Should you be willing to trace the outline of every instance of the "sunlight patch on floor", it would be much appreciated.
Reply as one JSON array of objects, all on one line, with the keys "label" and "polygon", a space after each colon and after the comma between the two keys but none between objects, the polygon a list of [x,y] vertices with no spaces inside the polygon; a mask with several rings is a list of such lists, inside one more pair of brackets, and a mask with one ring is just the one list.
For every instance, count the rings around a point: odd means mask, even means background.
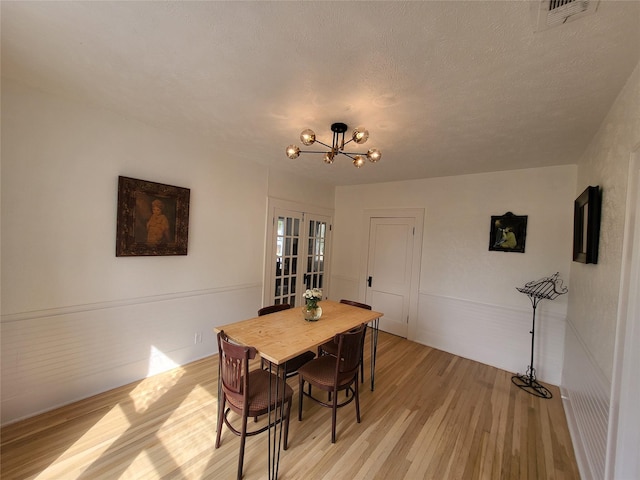
[{"label": "sunlight patch on floor", "polygon": [[[131,425],[120,405],[116,405],[98,422],[89,429],[54,462],[47,468],[34,478],[38,479],[67,478],[78,478],[84,469],[102,456],[119,438]],[[75,471],[69,465],[75,466],[83,465],[79,471]],[[78,462],[78,457],[83,457],[82,461]]]},{"label": "sunlight patch on floor", "polygon": [[[146,450],[142,450],[130,464],[120,478],[120,480],[128,479],[151,478],[150,472],[155,472],[156,470],[153,460],[149,456]],[[158,473],[158,478],[161,476]]]},{"label": "sunlight patch on floor", "polygon": [[[179,380],[185,372],[183,368],[179,368],[175,363],[159,350],[152,345],[149,363],[149,377],[139,383],[129,394],[133,401],[137,413],[143,413],[154,403],[172,388]],[[164,374],[158,375],[151,372],[165,372]]]},{"label": "sunlight patch on floor", "polygon": [[[203,453],[207,458],[212,454],[215,443],[216,419],[216,408],[217,402],[216,398],[200,385],[196,385],[186,398],[182,401],[180,406],[176,408],[158,431],[157,436],[166,450],[171,453],[173,459],[177,465],[183,465],[191,463],[193,459]],[[204,461],[199,464],[192,464],[189,473],[189,478],[201,478],[208,463]],[[204,406],[194,414],[194,404]],[[189,426],[185,429],[184,422],[189,422]],[[184,433],[186,429],[190,433],[185,437]],[[182,432],[179,436],[176,432]]]},{"label": "sunlight patch on floor", "polygon": [[148,370],[147,377],[150,377],[157,374],[165,372],[174,368],[180,366],[176,363],[159,349],[152,345],[150,351],[149,362],[149,366]]}]

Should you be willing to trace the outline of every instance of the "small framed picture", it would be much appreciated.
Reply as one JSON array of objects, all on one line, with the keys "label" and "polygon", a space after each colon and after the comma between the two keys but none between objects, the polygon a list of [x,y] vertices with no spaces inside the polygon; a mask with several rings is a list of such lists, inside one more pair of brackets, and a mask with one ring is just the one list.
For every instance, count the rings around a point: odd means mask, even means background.
[{"label": "small framed picture", "polygon": [[577,262],[597,264],[598,260],[599,239],[601,208],[601,194],[599,186],[590,186],[574,201],[574,231],[573,254],[573,260]]},{"label": "small framed picture", "polygon": [[116,256],[146,256],[187,255],[190,189],[120,176],[118,181]]},{"label": "small framed picture", "polygon": [[489,248],[490,251],[516,252],[521,253],[525,253],[525,248],[527,224],[527,216],[521,216],[515,215],[511,212],[508,212],[503,215],[491,217]]}]

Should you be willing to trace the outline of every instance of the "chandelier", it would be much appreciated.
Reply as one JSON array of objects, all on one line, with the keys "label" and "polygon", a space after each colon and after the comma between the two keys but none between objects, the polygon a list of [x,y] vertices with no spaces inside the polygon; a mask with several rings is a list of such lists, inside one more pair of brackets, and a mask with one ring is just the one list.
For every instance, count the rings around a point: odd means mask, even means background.
[{"label": "chandelier", "polygon": [[362,152],[345,152],[344,149],[347,144],[353,141],[357,144],[364,144],[367,140],[369,136],[369,132],[363,127],[359,127],[354,130],[352,134],[351,139],[345,142],[345,133],[349,127],[343,123],[334,123],[330,126],[333,133],[332,145],[328,145],[316,139],[316,135],[314,131],[310,129],[306,129],[300,133],[300,140],[305,146],[309,146],[317,142],[319,144],[329,149],[329,151],[320,151],[302,150],[296,145],[289,145],[286,149],[286,155],[291,159],[296,159],[302,153],[317,153],[324,154],[323,160],[327,164],[332,164],[337,156],[343,155],[351,159],[353,164],[357,168],[362,167],[365,163],[364,156],[373,163],[379,161],[382,155],[380,151],[376,148],[369,149],[366,153]]}]

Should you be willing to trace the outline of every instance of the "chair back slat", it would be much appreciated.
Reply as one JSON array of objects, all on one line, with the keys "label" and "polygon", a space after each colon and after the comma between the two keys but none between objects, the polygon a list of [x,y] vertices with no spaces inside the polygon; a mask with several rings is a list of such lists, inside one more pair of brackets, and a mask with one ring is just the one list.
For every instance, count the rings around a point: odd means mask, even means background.
[{"label": "chair back slat", "polygon": [[229,392],[241,394],[243,390],[243,386],[242,375],[244,360],[228,357],[223,354],[222,363],[222,378],[223,388]]},{"label": "chair back slat", "polygon": [[288,304],[284,303],[285,304],[281,304],[266,306],[258,310],[258,316],[261,316],[277,312],[284,310],[290,309],[292,305]]},{"label": "chair back slat", "polygon": [[363,342],[367,324],[363,324],[358,327],[347,332],[336,335],[334,340],[338,345],[338,353],[337,358],[340,359],[337,363],[337,373],[343,374],[358,370],[360,363],[362,354]]},{"label": "chair back slat", "polygon": [[343,299],[341,299],[339,303],[345,304],[365,309],[370,310],[373,308],[369,305],[355,301],[351,300]]},{"label": "chair back slat", "polygon": [[225,333],[222,331],[217,335],[219,354],[220,375],[222,382],[222,386],[228,394],[233,394],[240,395],[246,390],[247,375],[249,368],[249,360],[255,358],[257,352],[255,348],[235,344],[231,343]]}]

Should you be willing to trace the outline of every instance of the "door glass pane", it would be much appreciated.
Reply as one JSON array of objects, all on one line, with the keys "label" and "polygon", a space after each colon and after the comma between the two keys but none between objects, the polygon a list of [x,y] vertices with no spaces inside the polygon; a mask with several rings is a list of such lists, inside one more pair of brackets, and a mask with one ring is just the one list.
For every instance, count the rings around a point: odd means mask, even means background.
[{"label": "door glass pane", "polygon": [[324,259],[324,254],[326,230],[326,222],[315,220],[309,220],[309,235],[306,255],[307,259],[306,263],[307,271],[307,288],[322,288],[325,270]]},{"label": "door glass pane", "polygon": [[288,303],[295,305],[295,301],[296,281],[298,280],[297,269],[297,263],[298,247],[300,231],[300,219],[292,216],[280,216],[277,218],[276,237],[275,241],[276,249],[276,273],[273,304]]}]

